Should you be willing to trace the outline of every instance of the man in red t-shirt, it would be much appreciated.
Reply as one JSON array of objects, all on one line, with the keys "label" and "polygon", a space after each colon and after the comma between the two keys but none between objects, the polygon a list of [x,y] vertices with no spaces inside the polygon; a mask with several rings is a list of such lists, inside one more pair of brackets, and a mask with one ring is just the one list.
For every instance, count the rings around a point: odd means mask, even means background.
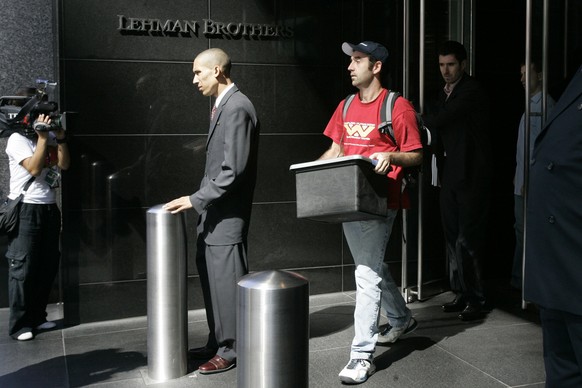
[{"label": "man in red t-shirt", "polygon": [[[392,113],[395,143],[390,136],[379,132],[380,109],[388,91],[381,86],[380,76],[383,66],[389,55],[385,47],[375,42],[366,41],[358,44],[343,43],[342,49],[351,59],[348,68],[353,85],[359,90],[343,117],[345,100],[340,103],[323,133],[332,139],[332,145],[319,159],[326,159],[352,155],[362,155],[378,161],[374,172],[387,176],[389,183],[388,204],[389,210],[386,219],[347,222],[343,223],[343,230],[356,266],[355,275],[357,288],[354,321],[355,335],[351,345],[350,361],[339,375],[341,382],[352,384],[363,383],[375,370],[373,359],[376,343],[393,343],[400,337],[413,331],[417,324],[392,278],[384,258],[393,223],[399,208],[407,203],[406,193],[401,193],[403,168],[422,164],[422,146],[414,108],[405,98],[397,98]],[[378,322],[381,307],[385,310],[389,324],[384,331],[379,329]]]}]

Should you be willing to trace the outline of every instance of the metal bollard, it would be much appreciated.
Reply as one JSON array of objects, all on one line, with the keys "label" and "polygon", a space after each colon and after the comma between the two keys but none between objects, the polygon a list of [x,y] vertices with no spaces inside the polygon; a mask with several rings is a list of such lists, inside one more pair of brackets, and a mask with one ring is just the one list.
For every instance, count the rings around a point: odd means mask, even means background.
[{"label": "metal bollard", "polygon": [[307,279],[293,272],[276,270],[253,273],[243,277],[238,281],[237,306],[237,388],[297,388],[308,387],[309,335],[309,285]]},{"label": "metal bollard", "polygon": [[186,294],[187,286],[187,272],[186,267],[187,247],[185,217],[183,213],[173,214],[163,209],[161,204],[150,208],[147,212],[147,311],[148,318],[147,339],[148,374],[151,379],[158,381],[164,381],[177,378],[187,374],[187,298]]}]

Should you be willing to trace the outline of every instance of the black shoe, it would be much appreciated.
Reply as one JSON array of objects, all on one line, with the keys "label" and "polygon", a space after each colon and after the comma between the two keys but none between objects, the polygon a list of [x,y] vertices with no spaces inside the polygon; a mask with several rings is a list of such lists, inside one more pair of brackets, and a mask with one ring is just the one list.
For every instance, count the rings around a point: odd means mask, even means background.
[{"label": "black shoe", "polygon": [[470,304],[466,306],[466,308],[459,314],[459,318],[464,321],[470,321],[482,319],[485,317],[486,311],[479,305]]},{"label": "black shoe", "polygon": [[216,354],[218,349],[214,349],[204,346],[202,347],[194,348],[189,350],[188,353],[189,357],[193,358],[194,359],[205,360],[209,360],[213,358]]},{"label": "black shoe", "polygon": [[456,296],[454,300],[448,303],[446,303],[441,306],[443,311],[446,312],[460,312],[464,310],[467,306],[467,305],[461,296]]}]

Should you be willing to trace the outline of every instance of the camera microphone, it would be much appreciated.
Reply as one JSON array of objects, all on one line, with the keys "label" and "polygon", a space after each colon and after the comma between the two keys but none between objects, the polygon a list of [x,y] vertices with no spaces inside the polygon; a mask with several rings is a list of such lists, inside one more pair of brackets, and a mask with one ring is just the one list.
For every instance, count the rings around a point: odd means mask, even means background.
[{"label": "camera microphone", "polygon": [[56,85],[57,83],[53,81],[51,81],[47,79],[37,78],[36,80],[36,84],[39,85],[41,84],[46,85]]}]

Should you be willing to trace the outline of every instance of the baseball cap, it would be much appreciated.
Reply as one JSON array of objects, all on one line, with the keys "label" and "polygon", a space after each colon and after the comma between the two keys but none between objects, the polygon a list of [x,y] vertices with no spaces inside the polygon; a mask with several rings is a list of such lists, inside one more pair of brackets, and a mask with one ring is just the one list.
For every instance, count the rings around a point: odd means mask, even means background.
[{"label": "baseball cap", "polygon": [[356,51],[361,52],[370,56],[384,63],[388,58],[388,50],[382,45],[376,42],[369,41],[365,41],[356,45],[351,43],[345,42],[342,45],[342,49],[344,53],[350,56]]}]

